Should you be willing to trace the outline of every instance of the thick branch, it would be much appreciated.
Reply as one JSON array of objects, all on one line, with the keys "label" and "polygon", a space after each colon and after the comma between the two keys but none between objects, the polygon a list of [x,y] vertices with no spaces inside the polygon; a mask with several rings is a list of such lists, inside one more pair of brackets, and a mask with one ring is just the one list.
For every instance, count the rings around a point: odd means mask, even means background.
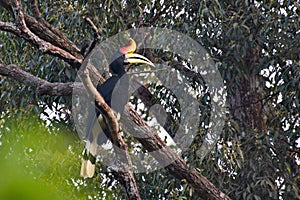
[{"label": "thick branch", "polygon": [[202,199],[209,200],[209,199],[220,200],[230,199],[230,198],[203,176],[201,174],[198,170],[194,169],[190,169],[184,160],[175,153],[157,136],[155,132],[144,120],[140,118],[139,114],[128,105],[127,105],[125,109],[124,116],[121,120],[122,124],[126,124],[126,127],[139,141],[161,165],[165,166],[166,164],[172,162],[165,168],[179,180],[186,179],[189,184],[194,188],[197,193]]},{"label": "thick branch", "polygon": [[14,79],[26,85],[37,89],[37,93],[41,95],[60,96],[67,96],[72,95],[72,91],[77,91],[80,95],[82,91],[83,93],[83,87],[82,83],[71,82],[63,83],[58,82],[54,83],[51,83],[43,79],[37,77],[19,68],[19,67],[15,65],[11,65],[5,66],[7,65],[0,64],[0,75],[3,75]]},{"label": "thick branch", "polygon": [[10,65],[6,66],[7,65],[0,64],[0,75],[2,75],[10,77],[28,86],[30,86],[36,88],[41,85],[47,82],[47,81],[44,80],[34,76],[20,69],[18,66],[14,65]]},{"label": "thick branch", "polygon": [[75,93],[72,92],[76,91],[78,95],[82,94],[84,93],[83,89],[84,90],[83,84],[78,82],[69,82],[63,83],[57,82],[53,83],[47,82],[38,87],[37,90],[38,94],[40,95],[59,96],[70,96]]},{"label": "thick branch", "polygon": [[[33,13],[39,24],[43,26],[41,26],[36,27],[39,29],[46,27],[46,32],[34,31],[34,30],[37,30],[32,26],[33,27],[29,26],[32,24],[32,25],[36,24],[35,20],[30,16],[25,14],[25,19],[28,25],[29,29],[33,30],[33,31],[33,32],[46,41],[65,50],[69,52],[76,57],[79,58],[81,57],[80,53],[80,49],[69,40],[66,35],[46,21],[43,17],[39,10],[38,5],[38,0],[31,0],[32,8]],[[45,35],[46,37],[43,36]]]}]

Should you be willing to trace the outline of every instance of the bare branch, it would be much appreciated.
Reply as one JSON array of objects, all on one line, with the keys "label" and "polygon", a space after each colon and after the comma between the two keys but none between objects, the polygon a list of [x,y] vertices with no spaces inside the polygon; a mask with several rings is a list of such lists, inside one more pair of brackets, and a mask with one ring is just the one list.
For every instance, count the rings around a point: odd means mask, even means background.
[{"label": "bare branch", "polygon": [[72,95],[73,90],[78,92],[80,95],[84,88],[82,83],[75,82],[59,83],[51,83],[43,79],[37,77],[19,68],[19,67],[15,65],[11,65],[5,66],[7,65],[0,64],[0,75],[6,76],[14,79],[26,85],[37,89],[37,93],[40,95],[61,96],[67,96]]},{"label": "bare branch", "polygon": [[22,34],[18,36],[20,36],[31,42],[39,47],[40,50],[47,53],[47,52],[52,54],[61,58],[63,58],[69,62],[74,63],[82,63],[83,59],[79,59],[74,56],[68,52],[60,48],[53,45],[52,44],[41,39],[39,37],[29,30],[26,24],[22,7],[20,2],[16,0],[12,0],[12,10],[14,14],[15,18],[17,22],[17,27],[21,30]]},{"label": "bare branch", "polygon": [[94,37],[95,35],[95,39],[98,39],[100,36],[97,28],[90,18],[85,16],[82,18],[84,18],[86,22],[90,25],[95,34]]},{"label": "bare branch", "polygon": [[27,27],[25,22],[24,15],[20,1],[16,0],[11,0],[12,8],[14,15],[16,22],[17,20],[17,25],[20,30],[26,35],[34,41],[40,46],[42,46],[42,42],[40,38],[39,38],[30,31]]},{"label": "bare branch", "polygon": [[44,51],[46,53],[48,52],[71,63],[72,66],[74,62],[75,63],[79,66],[82,61],[82,59],[78,59],[68,52],[53,45],[41,39],[30,31],[27,27],[24,21],[24,18],[21,17],[22,22],[17,26],[13,23],[0,21],[0,30],[7,31],[8,31],[31,42],[40,48],[40,50]]},{"label": "bare branch", "polygon": [[[30,2],[32,6],[32,11],[34,15],[34,16],[37,20],[37,21],[48,29],[47,32],[48,35],[51,35],[52,38],[46,39],[48,38],[43,38],[42,35],[39,35],[39,38],[40,37],[48,42],[65,50],[69,52],[75,56],[76,57],[80,57],[79,52],[80,54],[80,49],[75,45],[67,38],[65,34],[64,34],[59,30],[55,27],[50,24],[49,22],[44,19],[38,7],[38,0],[30,0]],[[26,22],[29,21],[29,16],[25,14],[25,18]]]},{"label": "bare branch", "polygon": [[172,149],[165,144],[159,137],[151,127],[141,118],[137,112],[128,105],[125,108],[124,117],[121,118],[121,123],[127,125],[128,131],[134,135],[137,140],[141,143],[156,160],[164,166],[167,163],[171,163],[166,168],[169,172],[179,180],[185,179],[195,190],[202,199],[207,199],[226,200],[230,199],[230,198],[203,176],[201,174],[197,169],[190,168],[182,158],[172,151]]},{"label": "bare branch", "polygon": [[76,90],[76,94],[80,95],[84,94],[84,88],[82,83],[78,82],[69,82],[63,83],[57,82],[53,83],[47,82],[38,87],[37,90],[38,94],[41,95],[60,96],[69,96],[73,95]]},{"label": "bare branch", "polygon": [[74,45],[64,34],[50,25],[42,25],[45,23],[38,22],[32,17],[23,12],[21,2],[16,0],[8,1],[10,2],[1,0],[0,4],[7,9],[14,15],[16,23],[15,24],[7,22],[0,22],[0,29],[6,31],[13,33],[19,37],[21,37],[35,45],[39,47],[40,50],[44,52],[58,57],[66,61],[72,66],[79,67],[83,61],[83,57],[80,53],[79,48]]},{"label": "bare branch", "polygon": [[61,32],[53,27],[51,30],[37,21],[32,17],[24,13],[26,24],[31,31],[42,39],[56,46],[69,52],[76,57],[76,58],[81,59],[83,58],[81,54],[80,53],[80,49],[75,45]]},{"label": "bare branch", "polygon": [[6,22],[0,21],[0,30],[7,31],[12,33],[16,35],[21,35],[22,33],[21,31],[14,23],[10,22]]},{"label": "bare branch", "polygon": [[41,85],[47,82],[47,81],[44,80],[34,76],[20,69],[18,66],[14,65],[10,65],[6,66],[7,65],[0,64],[0,74],[6,76],[10,77],[20,82],[26,84],[24,85],[30,86],[36,88]]},{"label": "bare branch", "polygon": [[97,28],[90,18],[86,17],[84,17],[85,21],[89,24],[94,32],[94,38],[90,45],[89,44],[88,50],[84,53],[84,57],[86,57],[95,47],[100,38],[100,35]]}]

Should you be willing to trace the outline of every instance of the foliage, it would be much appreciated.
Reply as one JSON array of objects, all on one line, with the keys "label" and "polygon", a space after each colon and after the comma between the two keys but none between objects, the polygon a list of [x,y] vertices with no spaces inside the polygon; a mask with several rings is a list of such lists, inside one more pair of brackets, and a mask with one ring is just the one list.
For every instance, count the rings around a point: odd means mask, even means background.
[{"label": "foliage", "polygon": [[[79,177],[80,162],[81,160],[80,156],[82,149],[82,143],[74,133],[62,126],[50,126],[46,127],[44,122],[35,115],[27,113],[21,115],[17,115],[13,118],[3,118],[0,123],[0,131],[1,141],[0,149],[1,155],[0,174],[1,178],[0,185],[0,199],[16,199],[79,199],[96,198],[103,198],[102,191],[105,191],[104,186],[96,191],[92,183]],[[107,199],[110,199],[111,192],[108,189],[105,193]],[[89,187],[86,186],[88,183]]]}]

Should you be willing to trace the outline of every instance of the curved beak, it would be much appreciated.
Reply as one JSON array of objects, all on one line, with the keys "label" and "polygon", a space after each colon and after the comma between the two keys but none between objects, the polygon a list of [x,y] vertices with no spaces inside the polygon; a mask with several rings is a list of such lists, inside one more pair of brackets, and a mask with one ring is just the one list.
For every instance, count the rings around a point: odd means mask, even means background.
[{"label": "curved beak", "polygon": [[139,54],[133,53],[128,53],[126,54],[125,55],[125,61],[124,59],[125,64],[134,64],[136,63],[147,64],[154,67],[155,65],[147,58]]}]

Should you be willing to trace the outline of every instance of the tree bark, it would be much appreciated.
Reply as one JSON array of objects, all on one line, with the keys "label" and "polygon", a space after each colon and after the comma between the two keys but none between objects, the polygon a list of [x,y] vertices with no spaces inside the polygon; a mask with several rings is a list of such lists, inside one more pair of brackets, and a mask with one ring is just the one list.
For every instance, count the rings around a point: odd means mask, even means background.
[{"label": "tree bark", "polygon": [[19,81],[20,82],[26,85],[37,89],[37,93],[40,95],[59,96],[70,96],[72,95],[74,91],[79,92],[76,94],[84,94],[83,88],[84,90],[83,84],[78,82],[71,82],[63,83],[59,82],[51,83],[43,79],[37,77],[23,70],[16,65],[10,64],[12,65],[8,65],[0,64],[0,75],[6,76]]},{"label": "tree bark", "polygon": [[173,152],[171,148],[166,145],[155,132],[139,115],[139,114],[128,105],[127,105],[125,109],[124,115],[121,119],[121,123],[126,125],[127,130],[136,138],[161,165],[165,165],[166,163],[170,163],[166,168],[171,174],[179,180],[186,179],[189,184],[194,188],[196,193],[203,199],[215,199],[221,200],[230,199],[227,195],[223,193],[220,189],[215,186],[203,176],[201,174],[198,170],[190,168],[185,161],[174,152]]}]

